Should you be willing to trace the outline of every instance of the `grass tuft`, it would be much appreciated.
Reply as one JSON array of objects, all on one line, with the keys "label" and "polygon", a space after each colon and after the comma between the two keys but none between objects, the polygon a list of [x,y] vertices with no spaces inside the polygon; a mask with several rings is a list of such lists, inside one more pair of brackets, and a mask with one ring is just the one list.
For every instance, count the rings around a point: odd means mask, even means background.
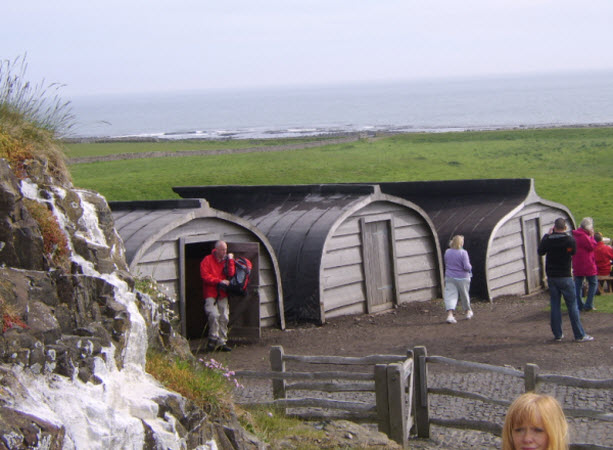
[{"label": "grass tuft", "polygon": [[216,417],[227,417],[232,409],[231,395],[232,387],[231,381],[224,375],[224,371],[209,368],[197,361],[184,360],[157,352],[150,352],[147,356],[146,371],[168,388],[180,394],[193,402],[199,407],[209,414]]},{"label": "grass tuft", "polygon": [[31,161],[38,161],[60,183],[70,182],[71,178],[66,165],[63,148],[60,139],[74,125],[74,118],[70,109],[70,102],[62,102],[57,92],[62,86],[55,84],[45,85],[44,81],[36,86],[25,80],[26,65],[25,56],[12,61],[8,60],[0,61],[0,157],[7,159],[18,178],[35,177],[35,171],[30,172]]},{"label": "grass tuft", "polygon": [[56,137],[61,137],[67,134],[74,125],[74,116],[71,111],[71,105],[69,101],[63,101],[58,92],[65,86],[58,83],[51,83],[47,84],[44,80],[36,84],[26,80],[26,73],[27,69],[26,54],[11,60],[4,60],[0,62],[0,122],[5,126],[13,126],[19,128],[24,121],[32,124],[37,128],[51,132]]},{"label": "grass tuft", "polygon": [[4,298],[0,295],[0,316],[2,332],[3,333],[10,329],[14,327],[29,328],[22,320],[14,306],[4,300]]}]

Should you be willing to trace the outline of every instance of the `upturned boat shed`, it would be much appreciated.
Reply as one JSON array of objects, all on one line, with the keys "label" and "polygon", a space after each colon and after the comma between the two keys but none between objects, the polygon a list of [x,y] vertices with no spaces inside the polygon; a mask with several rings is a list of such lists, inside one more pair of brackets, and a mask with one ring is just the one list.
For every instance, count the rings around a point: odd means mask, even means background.
[{"label": "upturned boat shed", "polygon": [[267,237],[249,222],[239,217],[210,207],[204,199],[182,200],[110,202],[115,225],[124,243],[127,263],[135,277],[152,277],[164,291],[177,302],[183,335],[195,343],[202,338],[206,321],[202,296],[202,282],[199,269],[201,260],[212,251],[217,240],[227,241],[229,251],[249,258],[253,265],[247,296],[230,297],[230,338],[259,338],[262,327],[285,327],[280,273],[276,255]]},{"label": "upturned boat shed", "polygon": [[570,210],[564,205],[543,199],[536,194],[533,179],[483,179],[479,180],[464,180],[380,183],[382,192],[408,200],[420,206],[429,216],[434,224],[444,253],[451,238],[458,233],[465,236],[464,248],[468,251],[473,269],[473,275],[470,295],[489,300],[504,295],[523,295],[533,293],[543,289],[545,279],[543,258],[538,255],[537,248],[543,234],[551,227],[556,218],[563,217],[574,229],[575,223]]},{"label": "upturned boat shed", "polygon": [[223,210],[247,220],[264,233],[272,245],[277,256],[281,273],[286,320],[322,323],[328,318],[343,315],[375,312],[392,308],[399,304],[440,297],[442,280],[439,241],[431,221],[421,208],[407,200],[383,194],[377,184],[347,185],[328,184],[324,185],[256,186],[190,186],[172,188],[183,198],[204,198],[216,209]]}]

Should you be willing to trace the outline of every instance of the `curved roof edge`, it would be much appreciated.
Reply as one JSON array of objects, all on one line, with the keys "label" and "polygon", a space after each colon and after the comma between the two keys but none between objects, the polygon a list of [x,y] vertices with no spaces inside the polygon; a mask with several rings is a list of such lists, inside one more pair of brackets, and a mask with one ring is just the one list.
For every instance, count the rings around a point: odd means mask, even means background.
[{"label": "curved roof edge", "polygon": [[[176,220],[167,224],[143,240],[139,248],[128,261],[129,269],[133,271],[145,252],[162,236],[173,229],[195,219],[201,218],[212,217],[234,223],[252,232],[262,244],[270,256],[273,266],[277,290],[279,312],[282,330],[285,328],[285,322],[283,294],[280,268],[276,253],[266,235],[248,221],[232,214],[211,208],[205,200],[201,199],[185,200],[173,200],[151,201],[152,208],[148,208],[149,202],[145,201],[131,202],[113,202],[112,211],[139,210],[152,210],[177,209],[173,207],[179,201],[179,208],[185,208],[185,214]],[[197,205],[199,207],[193,208],[188,205]],[[132,204],[133,208],[127,208],[128,204]]]}]

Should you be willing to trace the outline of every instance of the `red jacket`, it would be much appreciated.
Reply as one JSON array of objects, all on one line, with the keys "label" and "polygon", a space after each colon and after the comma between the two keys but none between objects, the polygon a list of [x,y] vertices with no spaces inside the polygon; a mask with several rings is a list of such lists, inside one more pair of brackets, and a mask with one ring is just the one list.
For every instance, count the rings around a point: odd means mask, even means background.
[{"label": "red jacket", "polygon": [[[216,256],[216,249],[212,249],[214,250],[202,260],[200,266],[200,274],[203,281],[203,294],[204,298],[212,297],[213,298],[226,298],[227,294],[221,282],[229,278],[235,274],[235,270],[234,259],[225,259],[219,262]],[[228,265],[228,269],[227,273],[223,273],[227,261]]]},{"label": "red jacket", "polygon": [[611,260],[613,260],[613,248],[601,241],[597,243],[597,244],[594,250],[595,257],[595,261],[597,266],[597,271],[598,275],[604,275],[608,276],[611,272]]},{"label": "red jacket", "polygon": [[573,265],[573,274],[576,276],[593,276],[597,275],[597,269],[595,259],[594,250],[596,246],[596,242],[594,238],[590,236],[589,232],[582,228],[578,228],[572,232],[577,244],[577,249],[575,254],[572,259]]}]

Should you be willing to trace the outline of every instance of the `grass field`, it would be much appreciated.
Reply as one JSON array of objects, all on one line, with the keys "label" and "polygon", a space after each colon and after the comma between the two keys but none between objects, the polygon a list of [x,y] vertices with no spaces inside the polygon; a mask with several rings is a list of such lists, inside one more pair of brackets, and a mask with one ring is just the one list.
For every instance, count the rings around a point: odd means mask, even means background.
[{"label": "grass field", "polygon": [[[610,201],[613,190],[613,128],[572,128],[556,129],[404,134],[373,140],[366,140],[299,150],[169,158],[158,158],[89,163],[70,166],[75,185],[99,191],[109,200],[139,200],[176,198],[171,186],[197,185],[256,184],[292,184],[502,178],[534,178],[537,192],[543,198],[561,203],[570,208],[577,221],[586,216],[594,217],[596,228],[608,236],[613,235],[613,206]],[[128,142],[119,149],[111,144],[70,144],[67,155],[74,155],[72,145],[77,146],[80,155],[107,154],[112,151],[126,153],[125,148],[137,144]],[[229,141],[235,145],[254,146],[247,141]],[[215,144],[190,142],[193,146]],[[280,141],[266,141],[265,145],[274,145]],[[153,144],[138,144],[142,149]],[[184,146],[182,142],[165,145]]]}]

